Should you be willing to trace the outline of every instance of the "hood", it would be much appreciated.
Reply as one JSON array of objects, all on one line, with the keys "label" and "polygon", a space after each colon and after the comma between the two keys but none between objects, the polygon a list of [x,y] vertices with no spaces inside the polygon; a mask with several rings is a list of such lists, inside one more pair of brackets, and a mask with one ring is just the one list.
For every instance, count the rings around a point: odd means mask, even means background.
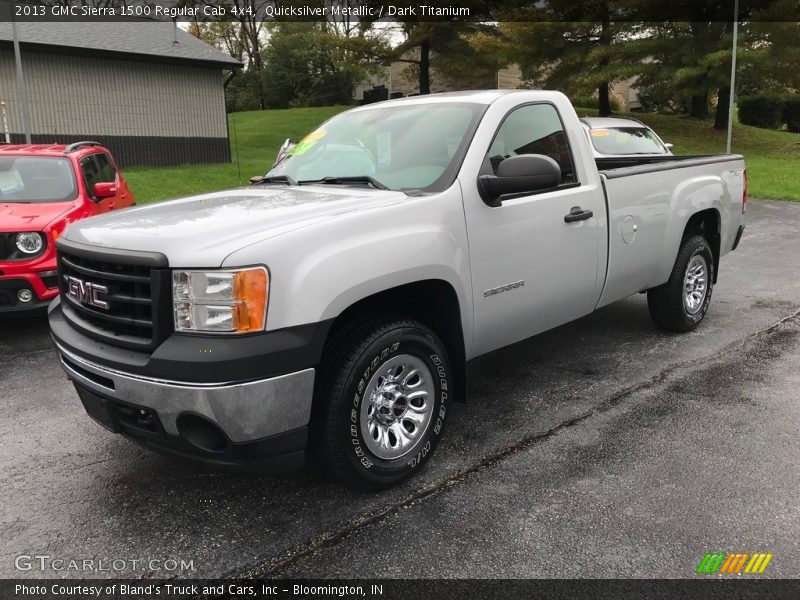
[{"label": "hood", "polygon": [[0,202],[0,232],[7,233],[11,232],[42,231],[47,225],[73,208],[74,202],[40,203],[6,203]]},{"label": "hood", "polygon": [[260,185],[153,204],[90,218],[74,223],[67,228],[64,237],[72,241],[107,248],[156,252],[166,255],[171,265],[186,267],[217,267],[231,253],[254,243],[326,220],[403,201],[408,197],[404,193],[342,186],[300,186]]}]

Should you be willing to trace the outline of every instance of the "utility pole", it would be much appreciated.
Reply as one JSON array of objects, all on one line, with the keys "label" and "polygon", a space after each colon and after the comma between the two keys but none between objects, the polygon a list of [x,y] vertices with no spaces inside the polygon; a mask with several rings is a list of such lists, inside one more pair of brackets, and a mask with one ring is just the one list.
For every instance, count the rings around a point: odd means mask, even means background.
[{"label": "utility pole", "polygon": [[738,22],[738,12],[739,0],[734,0],[733,42],[732,45],[732,60],[730,82],[729,105],[727,136],[726,153],[731,154],[734,105],[737,52]]},{"label": "utility pole", "polygon": [[24,77],[16,21],[12,16],[11,20],[14,52],[15,56],[18,91],[21,107],[21,112],[25,137],[25,143],[31,144],[31,129],[30,112],[26,82]]},{"label": "utility pole", "polygon": [[2,122],[5,141],[6,144],[10,144],[10,133],[7,119],[6,104],[5,102],[0,102],[0,112],[2,116]]}]

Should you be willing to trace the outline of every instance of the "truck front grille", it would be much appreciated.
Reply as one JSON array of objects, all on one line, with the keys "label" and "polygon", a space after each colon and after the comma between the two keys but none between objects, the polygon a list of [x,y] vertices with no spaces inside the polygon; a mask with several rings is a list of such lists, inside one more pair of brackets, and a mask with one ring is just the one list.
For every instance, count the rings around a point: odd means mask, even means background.
[{"label": "truck front grille", "polygon": [[[136,261],[136,257],[127,252],[117,260],[111,251],[98,252],[96,256],[83,250],[77,253],[59,244],[58,261],[58,277],[64,315],[71,324],[89,336],[116,346],[144,350],[152,350],[170,333],[172,324],[169,285],[169,271],[165,268],[152,268],[149,260]],[[77,285],[89,289],[93,286],[102,286],[106,291],[97,295],[100,302],[95,303],[70,294],[70,280],[74,291]]]}]

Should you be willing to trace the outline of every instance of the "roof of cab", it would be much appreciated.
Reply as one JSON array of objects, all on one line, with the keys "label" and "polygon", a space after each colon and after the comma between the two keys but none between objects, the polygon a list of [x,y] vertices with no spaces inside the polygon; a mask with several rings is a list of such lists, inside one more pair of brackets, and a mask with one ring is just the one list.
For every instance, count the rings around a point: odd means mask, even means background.
[{"label": "roof of cab", "polygon": [[459,102],[489,105],[499,98],[510,94],[525,93],[540,93],[544,95],[550,95],[554,92],[539,90],[509,89],[494,89],[492,90],[471,90],[409,96],[363,105],[352,110],[368,110],[372,108],[418,103]]},{"label": "roof of cab", "polygon": [[71,152],[67,152],[68,145],[64,144],[0,144],[0,155],[28,155],[51,156],[64,156],[68,154],[73,154],[87,149],[100,147],[98,145],[93,145],[83,144],[77,147]]},{"label": "roof of cab", "polygon": [[56,155],[63,155],[66,146],[62,144],[5,144],[0,146],[0,154],[33,154]]}]

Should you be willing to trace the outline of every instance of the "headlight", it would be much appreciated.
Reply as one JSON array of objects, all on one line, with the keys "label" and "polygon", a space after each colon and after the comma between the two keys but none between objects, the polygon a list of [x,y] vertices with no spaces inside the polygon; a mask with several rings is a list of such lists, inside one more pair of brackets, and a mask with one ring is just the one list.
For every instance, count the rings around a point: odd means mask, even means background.
[{"label": "headlight", "polygon": [[18,233],[16,237],[16,246],[22,253],[30,255],[37,254],[42,250],[44,243],[43,236],[37,232],[25,232],[23,233]]},{"label": "headlight", "polygon": [[264,266],[239,270],[189,271],[173,271],[173,293],[174,321],[176,331],[215,332],[222,333],[245,333],[264,329],[269,291],[269,274]]}]

